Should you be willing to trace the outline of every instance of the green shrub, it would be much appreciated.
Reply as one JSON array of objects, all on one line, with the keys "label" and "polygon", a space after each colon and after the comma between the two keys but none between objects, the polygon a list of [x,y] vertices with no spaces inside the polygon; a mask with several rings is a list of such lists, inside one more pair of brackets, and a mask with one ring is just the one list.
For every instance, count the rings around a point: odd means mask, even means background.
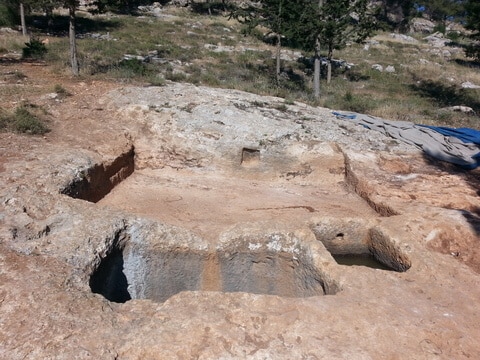
[{"label": "green shrub", "polygon": [[50,131],[48,127],[44,124],[42,120],[35,115],[31,113],[27,107],[25,105],[17,107],[11,120],[11,124],[10,125],[13,130],[20,133],[33,134],[44,134]]},{"label": "green shrub", "polygon": [[35,38],[32,38],[29,43],[25,43],[26,46],[22,49],[22,56],[23,58],[32,59],[43,59],[48,51],[45,45],[39,40]]},{"label": "green shrub", "polygon": [[375,107],[375,105],[371,99],[367,96],[354,95],[349,91],[347,91],[343,98],[343,106],[342,110],[351,111],[361,113],[366,113]]},{"label": "green shrub", "polygon": [[158,74],[152,74],[146,78],[150,86],[164,86],[165,84],[165,78],[162,76]]},{"label": "green shrub", "polygon": [[10,117],[8,113],[4,110],[1,107],[0,110],[0,131],[7,129],[8,125],[10,121]]},{"label": "green shrub", "polygon": [[344,96],[344,100],[348,103],[354,102],[353,101],[353,94],[349,91],[348,90]]},{"label": "green shrub", "polygon": [[476,44],[471,44],[466,47],[466,56],[469,57],[473,58],[477,61],[480,61],[480,45]]},{"label": "green shrub", "polygon": [[56,84],[53,89],[55,93],[59,95],[59,97],[64,98],[72,95],[71,94],[71,93],[66,90],[62,85],[58,84]]},{"label": "green shrub", "polygon": [[447,38],[453,41],[456,41],[460,39],[461,35],[458,31],[451,31],[446,34],[446,36]]},{"label": "green shrub", "polygon": [[446,32],[446,25],[443,23],[439,23],[435,25],[433,29],[433,32],[439,32],[443,34],[447,33]]},{"label": "green shrub", "polygon": [[126,77],[137,76],[143,76],[147,73],[147,69],[145,65],[141,60],[135,59],[126,59],[128,60],[123,60],[119,62],[118,67],[121,71],[125,73]]},{"label": "green shrub", "polygon": [[35,115],[28,109],[27,105],[21,105],[15,109],[13,114],[4,110],[0,108],[0,130],[8,130],[20,133],[33,134],[44,134],[50,131],[40,118]]}]

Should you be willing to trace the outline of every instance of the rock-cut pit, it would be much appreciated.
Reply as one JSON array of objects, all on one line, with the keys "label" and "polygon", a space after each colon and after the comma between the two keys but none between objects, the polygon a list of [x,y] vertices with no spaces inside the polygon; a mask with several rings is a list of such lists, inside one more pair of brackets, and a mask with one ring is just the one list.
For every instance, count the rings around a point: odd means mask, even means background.
[{"label": "rock-cut pit", "polygon": [[[185,163],[175,166],[148,160],[159,157],[165,146],[155,148],[152,139],[147,147],[144,139],[139,139],[141,146],[133,146],[107,164],[97,164],[83,171],[61,191],[66,195],[95,203],[99,206],[119,209],[129,214],[187,230],[202,239],[200,243],[192,242],[187,245],[144,240],[137,232],[135,242],[127,229],[121,240],[113,245],[91,275],[90,286],[93,292],[101,294],[111,301],[124,302],[133,299],[149,299],[161,302],[182,291],[244,292],[292,297],[305,297],[335,294],[342,287],[325,265],[361,265],[385,270],[406,271],[411,263],[385,236],[375,237],[374,221],[381,215],[345,183],[345,156],[336,144],[316,142],[307,146],[290,141],[266,146],[259,140],[255,147],[252,141],[236,141],[205,150],[202,158],[194,161],[208,161],[208,166],[189,166]],[[211,135],[192,141],[204,146],[217,137]],[[309,234],[298,236],[298,229],[306,229]],[[212,120],[216,127],[221,122]]]}]

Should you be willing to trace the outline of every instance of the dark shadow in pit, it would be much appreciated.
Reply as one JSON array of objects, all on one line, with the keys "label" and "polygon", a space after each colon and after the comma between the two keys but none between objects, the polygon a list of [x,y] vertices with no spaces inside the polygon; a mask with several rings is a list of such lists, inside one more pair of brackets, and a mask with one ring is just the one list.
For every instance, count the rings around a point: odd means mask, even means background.
[{"label": "dark shadow in pit", "polygon": [[241,292],[289,297],[309,297],[335,294],[337,289],[329,278],[326,282],[324,273],[316,267],[311,256],[300,252],[292,253],[267,249],[247,251],[239,249],[225,252],[219,251],[213,252],[173,248],[169,249],[133,248],[128,244],[124,250],[115,249],[103,260],[90,279],[90,285],[92,292],[100,294],[110,301],[122,303],[132,299],[148,299],[160,303],[183,291]]},{"label": "dark shadow in pit", "polygon": [[99,201],[104,197],[116,186],[134,172],[135,165],[134,161],[135,155],[133,145],[129,151],[120,155],[111,164],[97,164],[87,170],[82,172],[65,187],[60,192],[73,198],[80,199],[95,203]]},{"label": "dark shadow in pit", "polygon": [[243,148],[242,150],[241,159],[241,164],[245,166],[249,166],[258,165],[260,161],[260,150],[256,149],[247,148]]},{"label": "dark shadow in pit", "polygon": [[104,259],[103,259],[97,270],[93,273],[90,279],[90,287],[93,293],[97,293],[102,295],[109,301],[120,303],[124,303],[132,298],[128,291],[128,281],[123,271],[124,267],[123,253],[120,249],[115,249]]},{"label": "dark shadow in pit", "polygon": [[480,207],[477,207],[471,211],[461,210],[463,216],[470,225],[477,235],[480,235]]},{"label": "dark shadow in pit", "polygon": [[385,265],[380,262],[371,254],[365,253],[367,254],[341,254],[337,255],[333,254],[332,255],[337,264],[341,265],[350,266],[363,266],[375,269],[391,271],[394,270],[389,267]]},{"label": "dark shadow in pit", "polygon": [[411,261],[394,243],[392,239],[381,229],[376,227],[370,228],[364,226],[361,222],[351,221],[337,221],[334,223],[320,221],[312,225],[312,230],[317,240],[321,242],[330,253],[336,262],[340,265],[352,266],[352,265],[368,267],[383,270],[402,272],[407,271],[411,266]]}]

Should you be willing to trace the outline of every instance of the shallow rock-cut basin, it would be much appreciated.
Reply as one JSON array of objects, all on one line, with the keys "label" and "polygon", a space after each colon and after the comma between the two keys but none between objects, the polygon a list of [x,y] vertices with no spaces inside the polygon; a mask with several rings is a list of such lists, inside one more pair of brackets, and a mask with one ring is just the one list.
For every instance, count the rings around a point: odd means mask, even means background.
[{"label": "shallow rock-cut basin", "polygon": [[[186,228],[212,241],[216,240],[221,233],[235,224],[256,221],[271,220],[293,224],[304,224],[313,216],[346,217],[373,217],[377,215],[361,198],[346,190],[344,186],[330,183],[324,184],[314,182],[277,179],[256,180],[249,178],[234,177],[228,174],[199,173],[194,171],[161,169],[157,170],[146,169],[137,171],[98,203],[101,205],[119,208],[128,212]],[[313,176],[320,173],[319,168]]]}]

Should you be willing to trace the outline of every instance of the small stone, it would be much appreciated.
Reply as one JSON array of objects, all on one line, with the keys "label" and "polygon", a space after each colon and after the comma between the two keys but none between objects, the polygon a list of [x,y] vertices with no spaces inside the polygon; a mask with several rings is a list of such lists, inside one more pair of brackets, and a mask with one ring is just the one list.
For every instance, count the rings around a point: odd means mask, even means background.
[{"label": "small stone", "polygon": [[391,65],[390,65],[386,67],[385,70],[386,72],[391,73],[395,73],[396,71],[395,67]]},{"label": "small stone", "polygon": [[476,89],[480,88],[480,86],[478,85],[476,85],[470,82],[471,81],[465,81],[467,82],[463,82],[461,85],[462,88],[472,89]]},{"label": "small stone", "polygon": [[468,114],[474,114],[474,110],[471,107],[459,105],[455,105],[457,106],[453,106],[445,108],[445,110],[460,112]]}]

